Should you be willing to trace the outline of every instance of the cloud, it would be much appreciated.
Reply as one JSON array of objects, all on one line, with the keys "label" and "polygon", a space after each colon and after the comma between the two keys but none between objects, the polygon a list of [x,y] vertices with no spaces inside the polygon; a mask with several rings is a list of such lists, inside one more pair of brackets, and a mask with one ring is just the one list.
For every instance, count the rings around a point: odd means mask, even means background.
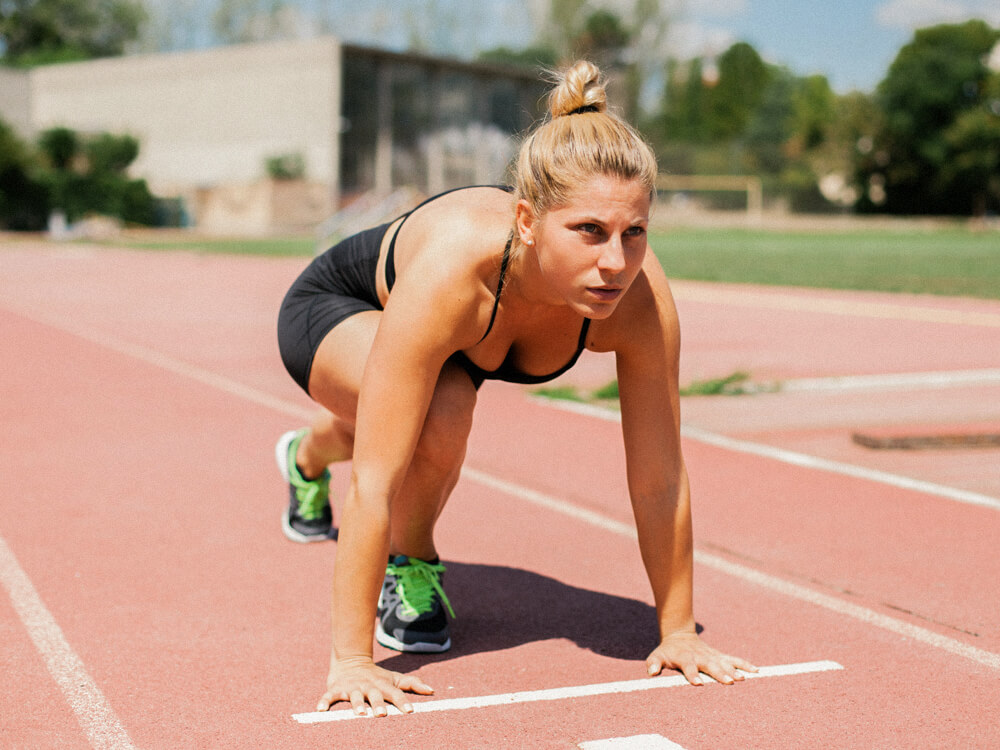
[{"label": "cloud", "polygon": [[687,0],[683,5],[683,9],[689,13],[700,16],[725,17],[736,15],[747,10],[748,0]]},{"label": "cloud", "polygon": [[717,56],[730,47],[736,40],[733,32],[727,29],[707,26],[696,22],[680,21],[670,25],[667,35],[667,46],[670,56],[679,59],[690,59],[696,57],[713,57]]},{"label": "cloud", "polygon": [[994,0],[889,0],[876,8],[875,15],[878,22],[884,26],[911,30],[932,25],[946,23],[957,23],[972,19],[981,19],[995,26],[1000,26],[1000,5]]}]

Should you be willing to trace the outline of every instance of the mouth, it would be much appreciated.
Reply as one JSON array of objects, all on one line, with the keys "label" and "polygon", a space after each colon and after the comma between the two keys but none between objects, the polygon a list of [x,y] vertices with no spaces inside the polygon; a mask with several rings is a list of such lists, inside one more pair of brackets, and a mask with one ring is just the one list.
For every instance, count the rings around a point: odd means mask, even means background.
[{"label": "mouth", "polygon": [[601,302],[611,302],[617,300],[623,292],[622,287],[602,286],[596,287],[588,287],[587,291]]}]

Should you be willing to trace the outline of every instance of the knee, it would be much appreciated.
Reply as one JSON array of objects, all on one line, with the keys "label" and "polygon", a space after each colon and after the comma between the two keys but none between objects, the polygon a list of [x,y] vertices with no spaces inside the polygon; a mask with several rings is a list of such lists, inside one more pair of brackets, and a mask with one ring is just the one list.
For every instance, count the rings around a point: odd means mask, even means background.
[{"label": "knee", "polygon": [[459,368],[447,364],[437,384],[424,424],[417,450],[421,459],[449,467],[464,456],[467,440],[472,426],[474,409],[477,398],[476,389],[467,374]]}]

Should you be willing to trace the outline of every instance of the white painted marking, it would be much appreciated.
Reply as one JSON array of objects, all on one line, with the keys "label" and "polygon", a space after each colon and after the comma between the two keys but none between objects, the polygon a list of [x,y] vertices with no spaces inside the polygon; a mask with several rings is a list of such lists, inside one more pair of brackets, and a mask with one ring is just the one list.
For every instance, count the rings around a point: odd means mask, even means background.
[{"label": "white painted marking", "polygon": [[[634,680],[528,691],[462,698],[434,700],[413,703],[414,713],[438,712],[546,701],[580,698],[603,695],[622,694],[687,685],[687,680],[681,675],[650,677]],[[743,673],[746,679],[787,676],[828,671],[843,670],[842,665],[832,661],[816,661],[812,662],[766,667],[761,667],[757,673]],[[369,714],[360,715],[351,710],[341,710],[294,714],[293,719],[300,723],[319,723],[364,718]],[[388,706],[388,715],[402,715],[401,711],[392,706]],[[706,685],[714,681],[706,674]]]},{"label": "white painted marking", "polygon": [[783,392],[854,391],[905,389],[943,388],[1000,383],[1000,369],[980,369],[974,370],[900,373],[881,375],[864,375],[790,379],[777,383],[777,389]]},{"label": "white painted marking", "polygon": [[[819,470],[923,493],[966,504],[1000,510],[1000,499],[980,493],[960,489],[881,471],[816,457],[762,444],[732,438],[683,424],[681,432],[686,438],[725,449],[759,456],[806,468]],[[620,423],[620,412],[584,403],[555,399],[535,398],[550,407]]]},{"label": "white painted marking", "polygon": [[722,292],[717,288],[710,289],[680,282],[671,282],[674,298],[725,306],[739,306],[882,319],[899,320],[967,326],[1000,327],[1000,314],[968,310],[959,310],[901,304],[897,302],[836,299],[819,296],[757,291],[750,289],[731,287]]},{"label": "white painted marking", "polygon": [[0,581],[8,593],[12,604],[28,634],[45,663],[48,670],[68,701],[80,725],[94,748],[113,750],[126,750],[134,747],[114,711],[86,670],[82,662],[70,646],[60,628],[45,605],[4,539],[0,536]]},{"label": "white painted marking", "polygon": [[[693,557],[697,563],[799,600],[813,604],[834,612],[912,639],[994,669],[1000,669],[1000,655],[974,647],[953,639],[866,608],[724,559],[715,555],[696,550]],[[637,540],[635,527],[568,503],[470,469],[463,469],[462,475],[486,486],[504,491],[514,496],[609,531]]]},{"label": "white painted marking", "polygon": [[681,432],[685,437],[726,449],[760,456],[811,469],[819,470],[928,494],[971,505],[1000,510],[1000,499],[982,494],[884,472],[811,456],[766,445],[731,438],[692,427],[684,427]]},{"label": "white painted marking", "polygon": [[647,734],[627,737],[622,737],[584,742],[578,745],[579,750],[685,750],[682,746],[658,734]]},{"label": "white painted marking", "polygon": [[205,369],[179,360],[147,347],[129,342],[97,329],[64,321],[53,316],[7,307],[13,312],[40,324],[49,326],[103,347],[216,389],[233,396],[282,413],[311,421],[315,414],[315,408],[308,407],[286,400]]}]

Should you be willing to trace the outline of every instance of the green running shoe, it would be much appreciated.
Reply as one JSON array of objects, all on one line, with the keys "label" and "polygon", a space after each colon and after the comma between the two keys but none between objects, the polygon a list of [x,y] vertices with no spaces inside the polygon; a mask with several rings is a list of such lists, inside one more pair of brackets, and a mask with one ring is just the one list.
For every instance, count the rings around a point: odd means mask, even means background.
[{"label": "green running shoe", "polygon": [[378,621],[376,627],[376,640],[385,647],[403,652],[439,653],[451,648],[450,631],[445,610],[454,618],[454,613],[441,585],[441,578],[445,568],[439,561],[429,562],[399,554],[389,561],[378,603]]},{"label": "green running shoe", "polygon": [[303,543],[336,539],[338,530],[333,526],[333,516],[329,501],[329,471],[325,469],[322,475],[314,480],[307,480],[301,476],[296,463],[297,449],[303,437],[308,433],[307,428],[288,432],[281,436],[276,445],[276,459],[283,478],[289,484],[289,504],[283,513],[282,522],[283,531],[287,538],[293,541]]}]

